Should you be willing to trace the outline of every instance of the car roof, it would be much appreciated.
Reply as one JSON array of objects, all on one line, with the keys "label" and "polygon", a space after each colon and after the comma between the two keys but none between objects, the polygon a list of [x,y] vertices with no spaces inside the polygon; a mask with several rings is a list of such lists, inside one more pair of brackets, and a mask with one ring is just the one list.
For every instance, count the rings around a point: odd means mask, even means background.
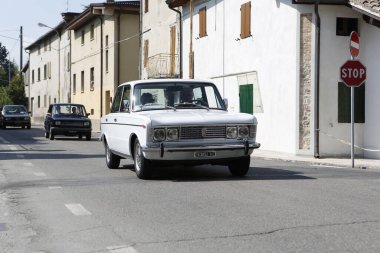
[{"label": "car roof", "polygon": [[173,82],[192,83],[210,83],[214,84],[214,82],[212,80],[208,79],[145,79],[143,80],[137,80],[131,81],[124,83],[120,84],[119,86],[128,84],[132,85],[148,83],[162,83]]}]

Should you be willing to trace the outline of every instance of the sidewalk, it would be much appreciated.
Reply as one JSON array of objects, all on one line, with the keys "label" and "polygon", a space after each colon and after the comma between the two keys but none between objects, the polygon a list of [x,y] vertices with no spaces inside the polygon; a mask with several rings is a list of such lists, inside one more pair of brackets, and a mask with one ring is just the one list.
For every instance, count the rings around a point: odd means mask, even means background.
[{"label": "sidewalk", "polygon": [[[260,158],[268,160],[277,160],[295,162],[304,162],[309,163],[313,165],[324,165],[331,166],[344,167],[351,168],[352,164],[351,162],[351,158],[321,158],[317,159],[312,156],[304,156],[284,153],[268,151],[257,149],[251,155],[252,158]],[[360,169],[380,169],[380,160],[378,159],[355,158],[355,168]]]}]

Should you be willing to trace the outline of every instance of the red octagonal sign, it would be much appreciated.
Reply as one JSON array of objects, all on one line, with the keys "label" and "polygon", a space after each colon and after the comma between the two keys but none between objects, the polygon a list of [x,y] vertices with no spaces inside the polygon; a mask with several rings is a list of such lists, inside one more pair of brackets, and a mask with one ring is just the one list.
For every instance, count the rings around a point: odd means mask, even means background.
[{"label": "red octagonal sign", "polygon": [[341,66],[340,71],[340,77],[341,79],[347,86],[352,87],[359,87],[366,79],[366,68],[360,61],[354,60],[349,60]]}]

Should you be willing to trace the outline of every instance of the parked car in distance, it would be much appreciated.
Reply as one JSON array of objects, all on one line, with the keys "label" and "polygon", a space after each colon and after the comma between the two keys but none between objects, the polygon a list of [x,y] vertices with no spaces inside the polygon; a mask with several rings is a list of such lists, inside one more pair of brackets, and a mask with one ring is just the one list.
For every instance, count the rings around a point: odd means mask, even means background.
[{"label": "parked car in distance", "polygon": [[256,136],[257,122],[256,117],[250,114],[229,112],[216,87],[213,82],[177,79],[161,79],[155,80],[134,81],[120,85],[116,91],[110,113],[101,118],[101,139],[105,147],[106,163],[109,168],[119,168],[120,159],[127,158],[132,158],[137,176],[142,179],[149,178],[155,164],[210,164],[227,165],[232,175],[237,176],[244,176],[250,168],[250,154],[261,145],[256,142]]},{"label": "parked car in distance", "polygon": [[45,137],[53,141],[56,135],[77,136],[81,139],[84,135],[88,141],[91,140],[91,134],[92,126],[91,121],[88,117],[90,113],[86,113],[85,107],[81,104],[65,103],[57,103],[50,105],[44,121]]},{"label": "parked car in distance", "polygon": [[0,111],[0,124],[1,128],[5,129],[8,126],[21,126],[19,127],[30,129],[31,127],[31,119],[29,113],[24,105],[4,105],[2,109]]}]

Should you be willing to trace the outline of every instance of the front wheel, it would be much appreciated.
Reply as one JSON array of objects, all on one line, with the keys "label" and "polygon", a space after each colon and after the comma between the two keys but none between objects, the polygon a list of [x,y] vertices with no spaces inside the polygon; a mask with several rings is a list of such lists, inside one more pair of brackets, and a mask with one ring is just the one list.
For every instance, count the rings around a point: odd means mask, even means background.
[{"label": "front wheel", "polygon": [[51,128],[49,128],[49,134],[50,140],[54,140],[54,134]]},{"label": "front wheel", "polygon": [[230,163],[228,166],[229,170],[232,175],[233,176],[238,177],[242,177],[246,175],[250,167],[250,158],[249,156],[245,156],[247,157],[239,158],[231,162]]},{"label": "front wheel", "polygon": [[109,147],[107,142],[104,142],[106,155],[106,163],[108,168],[111,169],[117,169],[119,167],[120,163],[120,157],[112,153],[112,152]]},{"label": "front wheel", "polygon": [[91,141],[91,133],[87,133],[89,134],[86,134],[86,141]]},{"label": "front wheel", "polygon": [[134,148],[134,166],[137,177],[141,179],[148,179],[150,176],[150,164],[149,160],[145,159],[145,158],[143,155],[139,141],[136,138]]}]

